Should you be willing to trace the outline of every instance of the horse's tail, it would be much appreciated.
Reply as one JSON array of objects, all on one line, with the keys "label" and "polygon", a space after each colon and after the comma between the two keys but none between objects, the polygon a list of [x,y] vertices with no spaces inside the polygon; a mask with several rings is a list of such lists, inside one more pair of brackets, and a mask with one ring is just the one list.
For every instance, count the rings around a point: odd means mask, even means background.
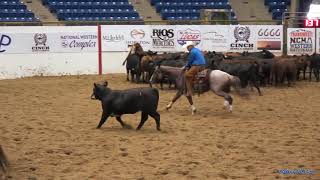
[{"label": "horse's tail", "polygon": [[236,76],[232,76],[231,80],[230,78],[231,82],[231,85],[235,90],[238,95],[243,96],[247,96],[248,94],[243,92],[241,86],[241,82],[240,78]]}]

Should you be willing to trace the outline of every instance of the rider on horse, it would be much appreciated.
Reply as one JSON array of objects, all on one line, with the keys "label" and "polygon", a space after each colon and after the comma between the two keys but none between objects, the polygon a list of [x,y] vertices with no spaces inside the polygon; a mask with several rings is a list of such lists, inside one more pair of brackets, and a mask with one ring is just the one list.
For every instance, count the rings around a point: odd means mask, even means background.
[{"label": "rider on horse", "polygon": [[187,92],[187,96],[192,96],[193,94],[193,83],[194,79],[198,72],[199,72],[205,68],[205,64],[206,62],[203,54],[199,48],[194,47],[194,43],[191,41],[187,41],[183,46],[184,49],[187,49],[188,53],[189,52],[187,64],[182,68],[187,71],[184,74],[186,81]]}]

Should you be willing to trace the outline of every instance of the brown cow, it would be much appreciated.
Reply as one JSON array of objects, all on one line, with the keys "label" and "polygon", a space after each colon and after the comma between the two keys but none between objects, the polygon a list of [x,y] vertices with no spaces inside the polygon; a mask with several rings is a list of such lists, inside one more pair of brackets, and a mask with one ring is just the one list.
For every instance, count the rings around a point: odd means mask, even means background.
[{"label": "brown cow", "polygon": [[271,81],[272,79],[277,87],[278,83],[284,83],[284,79],[286,78],[289,87],[290,85],[291,87],[291,82],[295,82],[296,81],[297,71],[297,67],[296,60],[297,62],[297,57],[291,57],[285,56],[276,58],[272,66],[271,79]]},{"label": "brown cow", "polygon": [[152,71],[152,67],[150,67],[153,62],[155,58],[154,57],[150,55],[145,55],[147,56],[143,56],[140,63],[140,68],[142,75],[142,81],[147,82],[149,81]]}]

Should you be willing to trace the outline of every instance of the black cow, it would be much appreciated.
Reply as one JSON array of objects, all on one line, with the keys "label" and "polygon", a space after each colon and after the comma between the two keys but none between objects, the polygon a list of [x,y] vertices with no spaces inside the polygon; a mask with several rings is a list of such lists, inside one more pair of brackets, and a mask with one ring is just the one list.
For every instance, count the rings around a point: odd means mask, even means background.
[{"label": "black cow", "polygon": [[131,80],[133,83],[134,79],[137,83],[138,82],[140,81],[141,72],[140,67],[140,61],[141,59],[139,55],[135,54],[130,54],[127,58],[126,66],[127,74],[127,81],[129,81],[129,73],[131,76]]},{"label": "black cow", "polygon": [[112,90],[108,87],[108,83],[107,81],[102,85],[94,83],[93,93],[91,97],[93,99],[97,99],[101,101],[103,111],[100,122],[97,128],[99,128],[102,126],[109,116],[115,116],[118,122],[125,128],[129,126],[124,123],[121,119],[121,115],[126,114],[133,114],[141,110],[141,119],[140,123],[136,129],[139,130],[147,120],[149,115],[155,119],[156,123],[156,127],[160,132],[160,115],[157,111],[158,104],[159,98],[159,93],[157,89],[151,88],[138,88],[123,90]]},{"label": "black cow", "polygon": [[271,59],[275,57],[275,55],[269,51],[267,50],[263,50],[259,52],[251,52],[245,51],[241,54],[244,56],[259,58],[266,59]]},{"label": "black cow", "polygon": [[309,70],[310,68],[309,79],[311,82],[311,78],[312,72],[313,72],[317,82],[318,81],[320,80],[320,74],[319,76],[320,70],[320,55],[315,53],[311,56],[310,57],[310,63]]}]

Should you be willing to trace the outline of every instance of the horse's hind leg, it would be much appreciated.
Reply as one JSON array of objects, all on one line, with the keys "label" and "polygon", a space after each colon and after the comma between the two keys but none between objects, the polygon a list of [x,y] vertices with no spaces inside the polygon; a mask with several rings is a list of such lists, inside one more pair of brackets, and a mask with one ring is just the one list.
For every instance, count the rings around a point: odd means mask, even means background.
[{"label": "horse's hind leg", "polygon": [[219,90],[220,91],[214,91],[215,94],[219,96],[224,97],[225,101],[224,105],[227,109],[227,111],[232,112],[232,109],[233,99],[229,94]]},{"label": "horse's hind leg", "polygon": [[148,118],[148,114],[146,112],[142,112],[141,115],[141,120],[137,128],[136,129],[136,130],[140,130],[141,128],[147,120]]},{"label": "horse's hind leg", "polygon": [[155,111],[156,112],[150,113],[148,114],[155,119],[156,125],[157,130],[160,131],[161,130],[160,127],[160,114],[159,113]]}]

